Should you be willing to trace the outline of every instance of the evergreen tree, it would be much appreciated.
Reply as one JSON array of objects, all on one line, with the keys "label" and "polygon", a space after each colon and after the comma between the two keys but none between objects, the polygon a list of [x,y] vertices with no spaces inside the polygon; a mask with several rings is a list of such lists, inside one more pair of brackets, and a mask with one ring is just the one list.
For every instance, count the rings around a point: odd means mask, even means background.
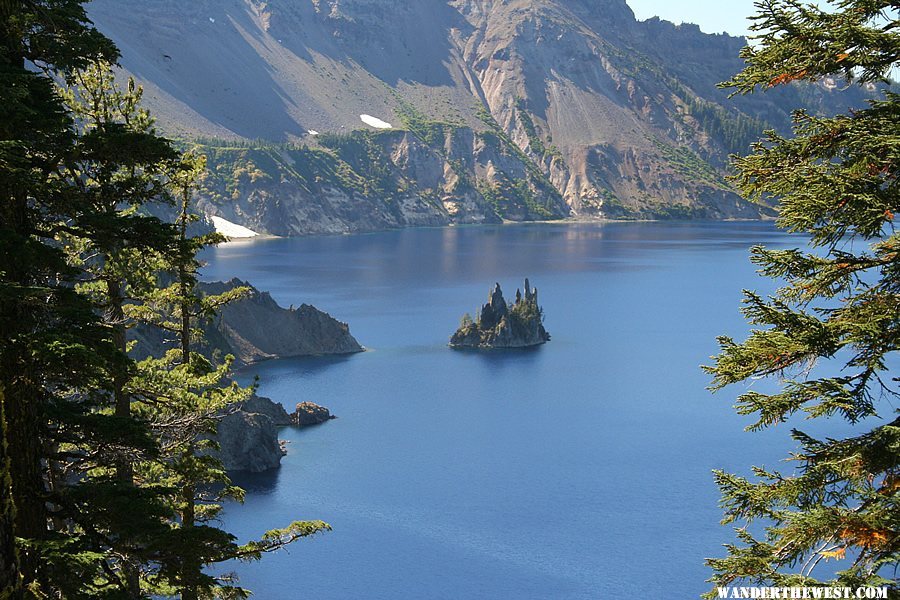
[{"label": "evergreen tree", "polygon": [[[131,496],[130,527],[109,530],[112,569],[124,574],[124,585],[130,597],[179,595],[188,600],[215,593],[242,596],[244,592],[203,572],[206,565],[236,558],[252,558],[328,527],[322,522],[298,522],[283,530],[275,530],[253,546],[239,546],[232,535],[212,525],[221,510],[221,500],[242,498],[242,491],[232,486],[219,460],[210,453],[216,449],[211,439],[224,412],[244,401],[253,390],[240,388],[229,379],[232,357],[216,367],[190,348],[202,340],[201,320],[212,316],[217,308],[247,291],[240,288],[217,297],[201,297],[196,291],[198,264],[196,253],[206,245],[223,240],[218,234],[189,237],[189,224],[197,219],[189,209],[198,178],[205,170],[205,160],[187,154],[176,159],[168,143],[155,135],[152,118],[140,107],[141,91],[132,81],[121,91],[108,64],[95,64],[78,73],[64,95],[78,122],[84,149],[74,170],[103,218],[99,223],[113,223],[127,235],[61,236],[72,262],[87,274],[78,291],[90,297],[110,328],[123,366],[112,374],[112,413],[121,420],[133,419],[134,432],[147,432],[153,444],[142,448],[134,443],[128,455],[118,454],[111,465],[118,492]],[[162,357],[148,359],[134,366],[127,358],[127,330],[138,322],[146,322],[175,336],[178,345]],[[166,223],[145,213],[150,209],[172,212],[177,200],[176,223]],[[82,477],[106,477],[109,470],[98,462]],[[107,514],[116,514],[117,506],[105,506]],[[90,152],[95,146],[103,149],[99,155]]]},{"label": "evergreen tree", "polygon": [[215,233],[189,236],[189,226],[199,218],[190,212],[194,192],[205,171],[205,158],[188,152],[171,175],[171,187],[179,202],[177,224],[181,252],[172,258],[159,260],[158,269],[171,278],[171,285],[155,289],[141,305],[131,307],[134,316],[175,336],[175,346],[160,358],[151,358],[138,363],[136,377],[132,380],[133,397],[141,399],[135,407],[152,426],[161,445],[160,457],[139,466],[142,481],[169,488],[173,528],[159,561],[159,569],[150,580],[154,594],[178,593],[183,600],[211,597],[246,597],[247,591],[233,585],[231,580],[217,578],[204,571],[206,566],[235,559],[252,560],[301,538],[331,528],[321,521],[293,523],[285,529],[268,531],[261,541],[239,546],[234,537],[214,524],[221,512],[223,500],[243,501],[243,490],[234,486],[216,455],[214,437],[219,421],[249,397],[253,389],[240,387],[229,378],[233,357],[227,355],[221,365],[214,365],[192,348],[204,345],[202,325],[214,316],[220,307],[245,295],[249,288],[236,288],[215,296],[201,295],[197,290],[197,275],[200,265],[195,255],[204,247],[224,241],[224,237]]},{"label": "evergreen tree", "polygon": [[[752,478],[716,471],[726,523],[737,523],[740,543],[727,545],[728,557],[709,560],[717,586],[739,581],[778,586],[890,586],[893,595],[900,591],[896,577],[900,545],[900,423],[895,407],[898,394],[897,352],[900,341],[900,240],[893,219],[900,208],[900,96],[886,90],[881,98],[865,108],[828,118],[796,111],[793,136],[783,137],[771,132],[753,147],[753,154],[735,160],[737,182],[747,198],[779,200],[779,227],[808,237],[812,248],[784,250],[752,248],[752,259],[763,275],[780,280],[783,285],[771,299],[746,291],[743,311],[755,328],[743,343],[720,337],[721,352],[706,370],[713,375],[713,389],[756,378],[769,378],[778,383],[776,392],[744,391],[735,410],[756,420],[748,429],[759,430],[802,416],[819,419],[840,418],[850,423],[852,433],[843,439],[817,439],[794,428],[792,436],[799,448],[789,457],[794,467],[783,472],[754,467]],[[883,82],[900,61],[900,4],[883,0],[839,0],[830,12],[792,0],[763,0],[754,23],[756,43],[742,51],[747,67],[726,85],[743,94],[800,80],[810,83],[835,74],[855,86]]]},{"label": "evergreen tree", "polygon": [[[151,557],[150,550],[163,542],[158,538],[168,531],[160,524],[165,512],[162,490],[135,484],[135,462],[154,456],[160,450],[145,419],[133,413],[129,390],[134,368],[127,356],[127,329],[134,323],[128,312],[129,305],[140,301],[155,285],[156,256],[179,255],[178,228],[146,213],[148,207],[172,203],[165,175],[177,162],[178,154],[168,141],[156,135],[150,115],[140,107],[141,91],[130,79],[126,90],[119,90],[109,63],[94,63],[70,77],[74,84],[61,93],[77,124],[77,143],[66,171],[86,206],[90,206],[92,217],[80,231],[63,231],[57,238],[68,250],[71,263],[83,272],[78,290],[92,301],[112,335],[117,360],[110,365],[110,393],[95,407],[102,412],[108,407],[116,422],[126,425],[119,433],[114,452],[95,453],[88,469],[81,463],[78,481],[102,483],[109,492],[94,503],[107,517],[104,546],[112,550],[107,559],[130,597],[141,597],[141,568]],[[81,447],[82,453],[89,453],[93,448]],[[130,498],[127,508],[120,500]],[[78,446],[77,439],[68,442]]]},{"label": "evergreen tree", "polygon": [[[204,457],[199,431],[211,433],[208,411],[229,394],[246,394],[222,378],[227,368],[178,359],[162,370],[142,369],[127,357],[126,330],[142,303],[155,292],[160,264],[184,265],[197,249],[185,242],[184,229],[145,214],[143,207],[170,201],[170,187],[178,172],[178,153],[153,131],[150,117],[138,107],[140,92],[134,85],[124,92],[114,88],[109,68],[87,68],[118,57],[114,45],[90,26],[80,0],[0,0],[0,243],[0,598],[136,598],[147,594],[205,596],[220,584],[203,578],[202,566],[221,560],[255,557],[328,526],[322,523],[297,523],[239,547],[228,533],[206,526],[218,509],[209,499],[211,481],[225,482],[224,473]],[[81,93],[60,98],[55,81],[79,82]],[[166,389],[165,403],[151,409],[147,391]],[[146,386],[148,372],[159,379],[165,370],[170,376],[165,385]],[[181,491],[185,481],[197,485],[192,495]],[[225,585],[220,595],[245,593]],[[157,472],[169,469],[173,476],[155,477]],[[172,415],[185,417],[174,428]],[[193,508],[182,500],[193,495]]]},{"label": "evergreen tree", "polygon": [[[37,591],[39,573],[46,565],[41,546],[49,538],[47,492],[43,458],[51,391],[96,384],[97,357],[104,352],[105,331],[97,325],[89,306],[70,289],[75,273],[67,268],[58,248],[48,243],[61,219],[75,224],[82,215],[82,207],[55,175],[74,144],[71,122],[55,92],[51,76],[65,76],[94,59],[114,60],[117,54],[113,44],[94,30],[77,0],[1,0],[0,5],[0,243],[0,381],[4,388],[0,446],[5,448],[0,465],[0,540],[3,556],[0,572],[0,597],[17,598]],[[10,555],[10,543],[15,536],[21,541]]]}]

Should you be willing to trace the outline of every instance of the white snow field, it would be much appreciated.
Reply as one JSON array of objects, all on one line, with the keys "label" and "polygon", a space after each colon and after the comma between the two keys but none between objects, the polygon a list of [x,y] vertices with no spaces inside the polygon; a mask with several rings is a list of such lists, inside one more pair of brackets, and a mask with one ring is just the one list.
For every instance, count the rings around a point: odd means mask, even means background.
[{"label": "white snow field", "polygon": [[223,218],[216,216],[212,216],[211,219],[217,233],[224,235],[229,238],[250,238],[260,235],[256,232],[246,227],[231,222]]},{"label": "white snow field", "polygon": [[365,123],[375,128],[382,129],[388,129],[393,128],[391,124],[376,117],[366,114],[361,114],[360,119]]}]

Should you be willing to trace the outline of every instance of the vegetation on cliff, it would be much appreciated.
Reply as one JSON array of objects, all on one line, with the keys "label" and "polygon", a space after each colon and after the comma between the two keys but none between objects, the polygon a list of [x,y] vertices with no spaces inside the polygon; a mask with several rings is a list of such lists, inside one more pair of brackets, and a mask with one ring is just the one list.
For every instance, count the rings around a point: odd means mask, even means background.
[{"label": "vegetation on cliff", "polygon": [[320,134],[302,144],[242,143],[212,139],[182,141],[182,147],[206,155],[210,169],[199,190],[202,210],[246,225],[255,230],[280,235],[329,232],[327,218],[358,231],[412,225],[427,225],[563,218],[569,210],[558,191],[508,138],[487,132],[480,134],[460,125],[426,120],[418,113],[408,119],[408,129]]},{"label": "vegetation on cliff", "polygon": [[[210,186],[210,197],[223,217],[261,232],[306,233],[373,230],[411,225],[542,219],[573,215],[621,218],[754,218],[762,212],[725,181],[728,154],[745,152],[766,128],[789,131],[791,109],[801,106],[825,116],[873,96],[875,87],[843,89],[832,80],[799,83],[732,101],[715,84],[740,69],[741,38],[706,34],[689,24],[679,26],[657,19],[638,21],[624,0],[457,0],[451,3],[410,0],[351,0],[232,2],[215,4],[222,17],[210,24],[206,4],[163,0],[93,0],[92,17],[130,43],[122,64],[145,79],[166,130],[187,141],[210,136],[252,145],[253,152],[266,153],[278,143],[304,144],[332,155],[277,150],[294,157],[252,160],[266,179]],[[433,168],[407,144],[395,142],[400,132],[367,130],[359,115],[370,114],[394,124],[438,160],[446,181],[436,185]],[[308,168],[326,185],[319,189],[289,172]],[[354,137],[354,143],[328,149],[328,136]],[[373,169],[367,173],[351,160],[353,155],[370,157]],[[236,169],[226,168],[220,175],[230,179]]]}]

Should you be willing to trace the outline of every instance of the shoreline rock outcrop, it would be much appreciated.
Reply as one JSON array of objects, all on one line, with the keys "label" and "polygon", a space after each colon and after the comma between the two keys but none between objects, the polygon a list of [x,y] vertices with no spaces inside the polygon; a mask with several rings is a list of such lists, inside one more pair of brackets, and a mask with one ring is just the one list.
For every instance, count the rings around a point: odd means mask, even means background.
[{"label": "shoreline rock outcrop", "polygon": [[[260,291],[246,282],[235,278],[227,282],[202,282],[198,284],[200,293],[210,295],[221,294],[239,287],[247,287],[251,289],[246,296],[222,307],[216,317],[203,326],[207,345],[199,350],[207,357],[217,362],[216,358],[230,354],[235,357],[234,367],[238,368],[263,360],[304,356],[353,354],[365,350],[350,333],[349,326],[311,305],[303,304],[298,308],[284,308],[278,305],[268,292]],[[131,354],[137,361],[150,356],[160,356],[173,346],[161,329],[140,325],[129,331],[130,337],[138,342]]]},{"label": "shoreline rock outcrop", "polygon": [[219,445],[219,449],[216,453],[226,471],[244,471],[258,473],[279,467],[285,451],[278,437],[278,425],[290,423],[290,419],[282,405],[267,398],[254,395],[238,407],[227,410],[225,415],[219,421],[215,438]]},{"label": "shoreline rock outcrop", "polygon": [[251,413],[255,413],[264,415],[270,418],[275,426],[280,427],[285,426],[289,426],[293,424],[292,418],[281,403],[273,401],[272,399],[254,394],[241,405],[241,410]]},{"label": "shoreline rock outcrop", "polygon": [[332,415],[328,409],[311,402],[301,402],[296,405],[296,410],[290,416],[293,426],[303,427],[320,424],[337,417]]},{"label": "shoreline rock outcrop", "polygon": [[305,427],[322,423],[336,418],[328,409],[311,402],[298,403],[294,412],[289,414],[282,404],[265,397],[254,395],[238,406],[233,406],[226,411],[219,422],[215,438],[220,449],[215,453],[221,460],[226,471],[241,471],[257,473],[278,468],[282,457],[287,453],[283,442],[278,438],[279,428],[284,426]]},{"label": "shoreline rock outcrop", "polygon": [[538,288],[531,288],[529,280],[525,278],[524,294],[517,288],[515,303],[508,305],[504,298],[499,283],[495,284],[487,303],[482,306],[476,322],[467,313],[463,318],[460,326],[450,339],[450,347],[455,348],[478,348],[482,349],[505,348],[522,348],[540,345],[550,340],[550,335],[543,326],[543,309],[538,305]]}]

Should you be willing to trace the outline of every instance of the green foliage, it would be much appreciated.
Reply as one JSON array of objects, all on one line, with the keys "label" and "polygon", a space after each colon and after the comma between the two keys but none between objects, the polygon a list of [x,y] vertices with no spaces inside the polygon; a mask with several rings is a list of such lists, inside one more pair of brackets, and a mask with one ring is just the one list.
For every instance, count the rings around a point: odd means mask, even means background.
[{"label": "green foliage", "polygon": [[183,146],[204,154],[208,161],[210,171],[200,186],[200,194],[218,204],[226,204],[247,197],[255,190],[267,190],[288,181],[307,193],[320,192],[327,188],[336,188],[350,195],[373,196],[390,203],[407,193],[413,185],[397,172],[383,146],[379,142],[379,136],[392,133],[355,131],[347,134],[322,133],[318,138],[321,148],[287,145],[275,145],[223,146],[184,142]]},{"label": "green foliage", "polygon": [[[156,135],[150,115],[140,107],[141,90],[130,81],[125,90],[115,85],[110,66],[98,60],[117,56],[113,45],[89,26],[79,1],[61,1],[0,4],[0,35],[5,36],[0,62],[0,191],[0,334],[0,508],[0,597],[116,598],[153,596],[247,596],[245,591],[206,575],[203,566],[224,560],[253,558],[328,526],[299,522],[266,535],[249,550],[214,524],[222,499],[242,497],[209,451],[219,416],[250,393],[229,380],[230,362],[214,366],[190,349],[202,329],[198,323],[231,297],[201,298],[195,294],[197,250],[221,237],[187,238],[187,225],[197,218],[186,211],[205,166],[201,157],[179,154],[168,141]],[[127,357],[126,329],[139,320],[179,334],[182,350],[136,364]],[[177,222],[163,222],[144,209],[161,205],[181,207]],[[25,69],[26,58],[46,69],[46,75]],[[231,174],[236,180],[252,179],[257,173],[250,170]],[[50,73],[69,85],[57,91]]]},{"label": "green foliage", "polygon": [[[49,76],[25,70],[24,59],[34,59],[55,75],[73,80],[78,75],[67,68],[114,54],[110,43],[88,27],[80,3],[70,2],[6,3],[1,11],[5,53],[0,61],[3,84],[2,157],[3,203],[0,239],[3,255],[0,328],[3,333],[0,379],[5,389],[3,412],[19,558],[19,580],[31,595],[106,594],[129,586],[103,569],[125,554],[112,551],[128,548],[156,528],[158,511],[152,493],[134,499],[139,512],[124,520],[121,502],[107,502],[108,476],[125,454],[153,453],[154,444],[141,424],[112,410],[112,400],[127,366],[115,329],[100,321],[89,300],[74,291],[85,275],[77,265],[67,264],[60,241],[64,237],[91,237],[104,252],[130,254],[165,242],[166,230],[157,220],[142,219],[129,210],[118,212],[108,207],[117,202],[136,205],[160,192],[143,177],[173,155],[167,144],[142,131],[140,114],[133,129],[121,123],[105,128],[78,129]],[[97,499],[89,505],[76,500],[85,490]],[[18,583],[0,580],[4,593]],[[96,573],[74,588],[86,571]],[[8,518],[0,524],[7,535]],[[95,106],[93,113],[111,108]]]},{"label": "green foliage", "polygon": [[538,157],[543,157],[547,151],[538,133],[533,120],[527,109],[527,104],[524,98],[516,98],[516,116],[526,133],[529,143],[530,148]]},{"label": "green foliage", "polygon": [[329,134],[319,135],[319,142],[324,146],[333,150],[341,160],[349,166],[353,174],[358,176],[357,183],[362,194],[380,197],[388,201],[396,199],[408,189],[409,184],[399,176],[384,147],[376,141],[379,135],[390,135],[390,132],[381,133],[364,131],[355,131],[345,135]]},{"label": "green foliage", "polygon": [[[218,204],[226,204],[249,196],[255,192],[268,193],[273,187],[287,182],[308,193],[320,193],[328,188],[335,188],[347,194],[373,198],[395,207],[400,199],[413,194],[436,201],[435,190],[421,188],[419,183],[404,176],[400,168],[392,162],[385,138],[396,136],[396,132],[353,131],[344,134],[323,133],[316,137],[320,148],[279,145],[241,147],[182,142],[182,146],[204,154],[208,159],[209,171],[199,188],[201,195]],[[473,188],[482,193],[498,215],[543,219],[555,217],[554,203],[561,203],[559,192],[520,150],[511,145],[507,138],[493,132],[479,134],[485,141],[503,155],[515,157],[527,166],[526,178],[517,180],[502,173],[495,184],[475,178],[460,160],[444,157],[444,137],[452,134],[452,124],[437,123],[435,131],[441,130],[432,149],[445,159],[458,177],[454,192],[461,193]]]},{"label": "green foliage", "polygon": [[723,175],[689,148],[682,146],[673,146],[657,139],[651,140],[671,167],[688,181],[700,182],[721,188],[729,187]]},{"label": "green foliage", "polygon": [[[716,471],[726,523],[737,523],[740,544],[727,545],[728,557],[709,560],[717,586],[739,580],[774,585],[888,586],[897,594],[898,540],[900,536],[900,421],[892,402],[900,393],[895,362],[900,344],[900,243],[893,217],[900,208],[900,142],[900,96],[888,92],[865,109],[825,119],[797,111],[792,138],[769,132],[765,140],[753,145],[753,154],[736,160],[736,184],[749,199],[779,199],[779,227],[809,237],[811,250],[753,248],[752,259],[763,275],[783,281],[783,285],[771,299],[747,291],[743,311],[755,329],[743,343],[721,336],[721,352],[706,369],[713,377],[713,389],[757,378],[777,379],[780,388],[771,394],[749,389],[738,397],[737,412],[754,418],[750,430],[767,428],[799,416],[811,419],[841,418],[852,426],[848,437],[817,439],[794,428],[792,436],[799,448],[789,457],[794,467],[786,472],[754,468],[752,478]],[[748,67],[727,84],[744,93],[801,79],[812,81],[840,73],[857,83],[882,79],[900,60],[897,4],[866,0],[843,0],[832,13],[788,0],[768,0],[760,4],[754,26],[758,42],[742,51]],[[837,563],[837,575],[818,574],[817,569],[829,560]],[[751,533],[747,526],[761,524],[760,534]]]},{"label": "green foliage", "polygon": [[[551,161],[558,161],[565,166],[565,161],[561,152],[555,144],[551,144],[548,148],[540,136],[536,127],[532,115],[528,112],[527,101],[523,98],[516,98],[516,118],[522,126],[526,133],[531,151],[541,160],[550,157]],[[548,139],[548,143],[553,141]]]},{"label": "green foliage", "polygon": [[430,119],[417,110],[414,106],[398,97],[400,105],[397,111],[405,127],[424,143],[441,154],[444,155],[444,144],[456,126],[451,124]]},{"label": "green foliage", "polygon": [[527,219],[550,219],[554,218],[552,207],[538,201],[534,188],[540,191],[548,192],[542,181],[535,182],[529,177],[518,179],[511,178],[502,171],[496,171],[494,183],[484,180],[478,181],[477,186],[478,191],[494,208],[495,213],[499,216],[514,216]]},{"label": "green foliage", "polygon": [[666,84],[685,105],[687,114],[697,121],[700,129],[723,146],[724,150],[730,154],[744,153],[750,148],[751,144],[759,139],[765,129],[770,128],[764,120],[746,115],[733,106],[726,107],[701,97],[683,85],[676,78],[665,76]]},{"label": "green foliage", "polygon": [[719,105],[705,100],[695,95],[687,99],[690,114],[698,123],[701,129],[714,139],[720,141],[728,154],[740,154],[748,151],[752,144],[759,139],[763,132],[767,127],[766,123],[760,119],[748,116],[736,111],[730,111]]},{"label": "green foliage", "polygon": [[539,323],[543,323],[543,312],[542,308],[538,306],[537,301],[523,299],[512,304],[509,311],[509,318],[519,326],[524,328],[535,322]]},{"label": "green foliage", "polygon": [[[180,142],[179,147],[196,151],[207,156],[209,171],[198,189],[202,196],[217,204],[226,204],[255,196],[275,193],[275,187],[288,184],[308,194],[324,193],[330,187],[348,195],[373,198],[388,205],[390,210],[398,209],[400,200],[413,194],[437,204],[439,190],[424,188],[420,182],[408,178],[401,167],[393,163],[390,153],[391,145],[398,135],[397,131],[358,131],[342,133],[324,132],[316,136],[314,148],[304,145],[224,140],[209,138]],[[447,162],[458,178],[451,192],[461,194],[476,188],[499,215],[533,219],[554,218],[562,201],[561,196],[537,165],[510,141],[508,136],[483,109],[484,119],[496,129],[478,134],[483,141],[503,156],[512,157],[526,166],[526,177],[517,179],[502,173],[496,182],[479,181],[460,159],[452,159],[447,154],[446,145],[461,125],[431,120],[397,95],[399,106],[397,110],[407,129],[442,160]]]},{"label": "green foliage", "polygon": [[549,180],[546,175],[511,139],[485,106],[479,105],[477,112],[477,117],[488,126],[489,131],[478,134],[487,145],[495,146],[503,155],[514,156],[526,167],[527,177],[512,184],[509,176],[503,173],[496,184],[492,185],[485,182],[479,182],[478,188],[488,201],[500,208],[499,216],[506,215],[505,206],[526,206],[531,214],[539,218],[549,219],[556,218],[551,206],[537,203],[534,198],[533,191],[538,190],[551,202],[562,203],[561,195]]}]

